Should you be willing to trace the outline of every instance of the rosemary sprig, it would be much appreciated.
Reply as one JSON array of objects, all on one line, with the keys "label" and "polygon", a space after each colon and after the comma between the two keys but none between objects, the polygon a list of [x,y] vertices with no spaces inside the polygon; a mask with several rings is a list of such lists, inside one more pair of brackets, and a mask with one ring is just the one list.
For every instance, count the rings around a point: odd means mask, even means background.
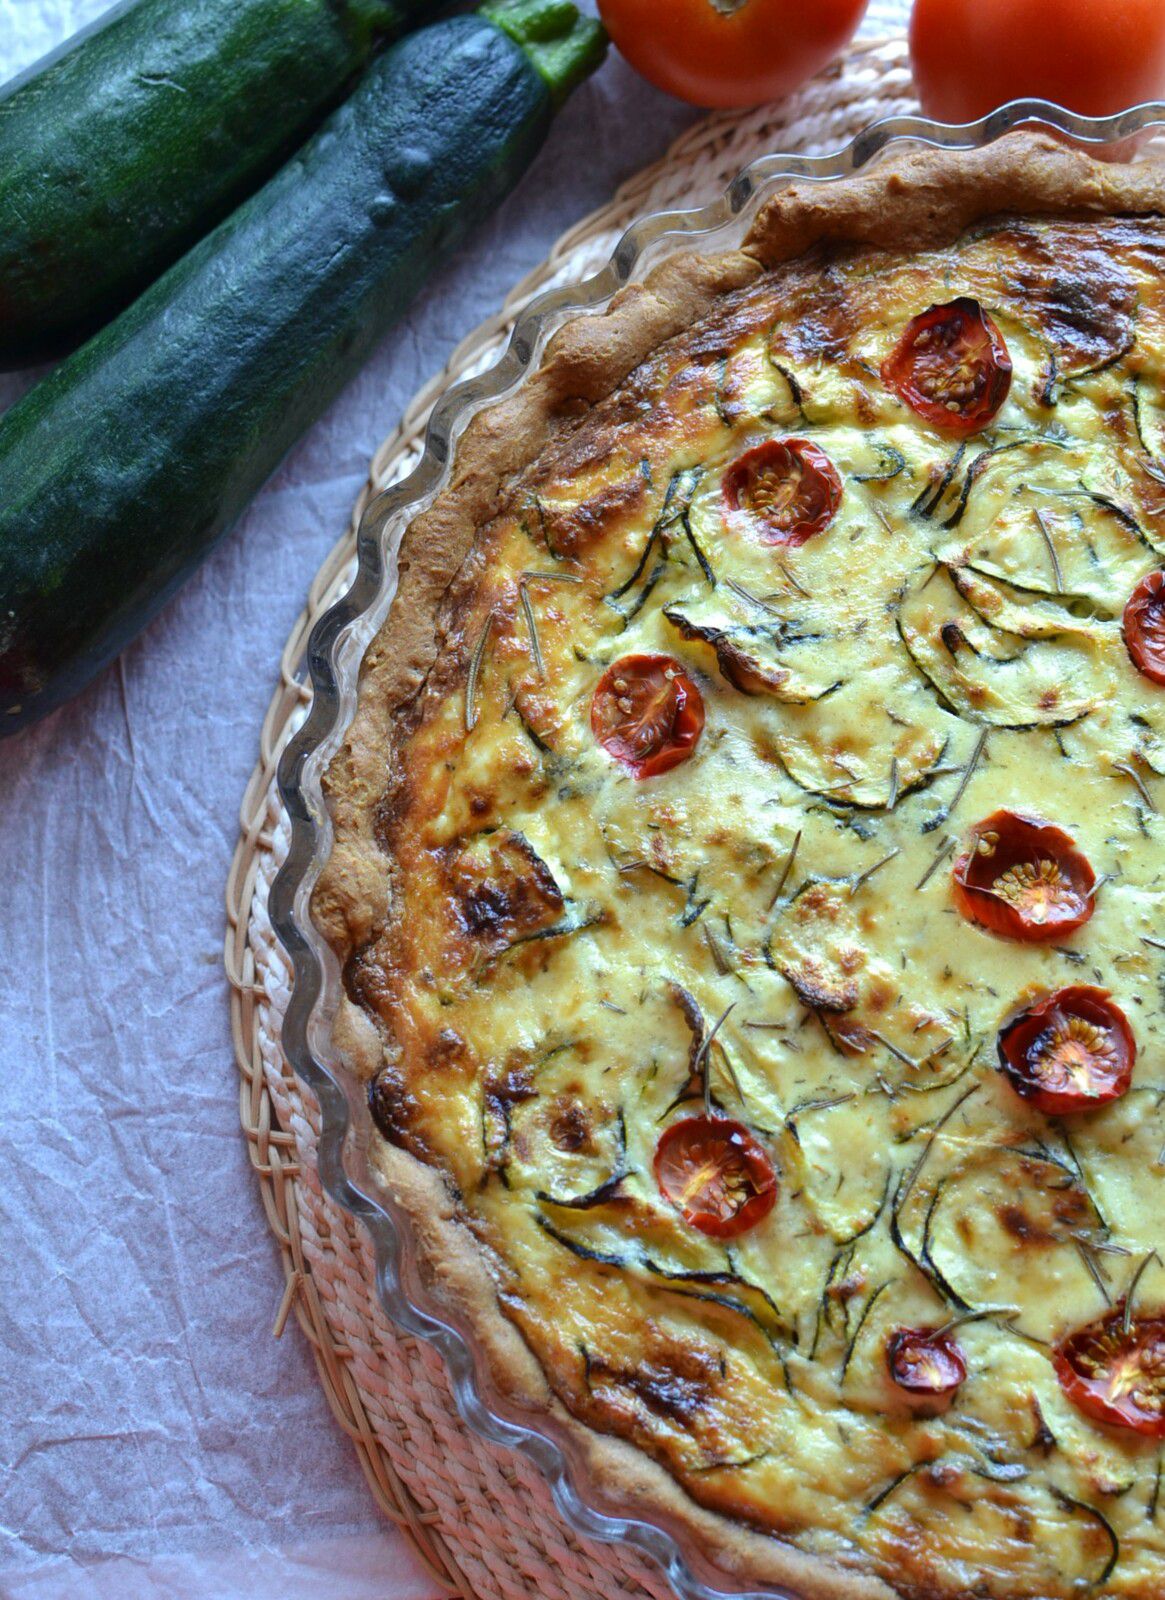
[{"label": "rosemary sprig", "polygon": [[1112,762],[1112,769],[1126,777],[1133,783],[1148,808],[1154,813],[1158,813],[1159,809],[1148,790],[1143,780],[1130,764],[1122,762]]},{"label": "rosemary sprig", "polygon": [[889,1285],[884,1282],[875,1289],[866,1302],[854,1333],[845,1352],[838,1380],[839,1386],[843,1384],[861,1335],[875,1305]]},{"label": "rosemary sprig", "polygon": [[946,857],[953,851],[956,842],[954,836],[948,834],[940,844],[938,851],[928,868],[915,886],[916,891],[924,888]]},{"label": "rosemary sprig", "polygon": [[1152,1249],[1144,1258],[1136,1269],[1124,1299],[1124,1313],[1122,1323],[1122,1332],[1126,1337],[1129,1333],[1131,1328],[1135,1295],[1142,1279],[1150,1264],[1155,1261],[1160,1266],[1160,1257],[1156,1249]]},{"label": "rosemary sprig", "polygon": [[718,973],[722,976],[727,975],[732,969],[726,958],[718,940],[709,928],[707,923],[702,921],[700,925],[704,939]]},{"label": "rosemary sprig", "polygon": [[785,861],[778,884],[767,909],[767,913],[771,913],[780,898],[788,880],[794,864],[802,838],[802,830],[798,830]]},{"label": "rosemary sprig", "polygon": [[778,560],[774,564],[794,590],[804,597],[809,599],[810,593],[797,579],[782,562]]},{"label": "rosemary sprig", "polygon": [[465,696],[465,733],[471,733],[477,724],[478,714],[476,699],[478,685],[483,659],[495,620],[492,609],[488,614],[473,652],[466,683]]},{"label": "rosemary sprig", "polygon": [[1095,1259],[1081,1239],[1075,1237],[1073,1242],[1080,1258],[1107,1306],[1111,1306],[1112,1298],[1107,1285],[1104,1280]]},{"label": "rosemary sprig", "polygon": [[1047,515],[1042,509],[1036,507],[1034,515],[1045,543],[1052,565],[1057,592],[1063,593],[1064,583],[1059,561]]},{"label": "rosemary sprig", "polygon": [[901,849],[897,846],[886,855],[866,869],[852,880],[849,892],[852,896],[883,867],[901,854]]},{"label": "rosemary sprig", "polygon": [[728,576],[724,581],[728,587],[742,599],[748,603],[768,613],[776,614],[776,608],[771,605],[763,598],[755,594],[737,580]]},{"label": "rosemary sprig", "polygon": [[545,679],[545,669],[534,615],[530,599],[524,581],[519,581],[519,594],[525,617],[530,638],[532,652],[539,679]]},{"label": "rosemary sprig", "polygon": [[693,1067],[694,1075],[702,1077],[704,1109],[707,1116],[712,1117],[711,1091],[709,1062],[711,1046],[724,1023],[735,1008],[736,1002],[732,1002],[722,1013],[702,1042]]},{"label": "rosemary sprig", "polygon": [[965,792],[984,752],[988,735],[988,728],[982,728],[971,755],[963,771],[963,775],[955,794],[947,809],[947,818],[953,815]]},{"label": "rosemary sprig", "polygon": [[875,1040],[879,1043],[896,1059],[903,1064],[913,1069],[917,1069],[922,1063],[916,1061],[907,1053],[878,1031],[867,1026],[865,1031]]},{"label": "rosemary sprig", "polygon": [[843,1104],[849,1103],[856,1099],[856,1091],[850,1091],[831,1097],[808,1100],[795,1105],[786,1117],[786,1123],[791,1127],[795,1125],[795,1118],[809,1111],[832,1109]]},{"label": "rosemary sprig", "polygon": [[546,675],[544,662],[535,618],[528,591],[528,585],[534,581],[578,583],[582,581],[579,575],[557,572],[524,571],[520,576],[518,586],[520,599],[530,637],[532,653],[539,678],[544,680]]},{"label": "rosemary sprig", "polygon": [[889,780],[889,795],[885,807],[886,811],[893,811],[898,803],[900,785],[898,760],[894,756],[891,760]]},{"label": "rosemary sprig", "polygon": [[960,1327],[997,1316],[1013,1317],[1020,1314],[1022,1307],[1014,1306],[990,1306],[956,1315],[940,1327],[933,1336],[936,1339],[949,1334]]}]

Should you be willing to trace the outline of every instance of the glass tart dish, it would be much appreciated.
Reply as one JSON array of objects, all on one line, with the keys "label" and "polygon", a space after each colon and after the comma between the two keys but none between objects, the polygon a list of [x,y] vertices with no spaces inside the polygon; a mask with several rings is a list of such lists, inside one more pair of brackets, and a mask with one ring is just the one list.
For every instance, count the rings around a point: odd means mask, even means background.
[{"label": "glass tart dish", "polygon": [[1165,1088],[1153,1067],[1165,1038],[1165,827],[1155,792],[1165,774],[1165,170],[1091,160],[1069,141],[1112,147],[1159,124],[1160,106],[1097,123],[1028,103],[961,130],[906,119],[875,126],[834,157],[764,157],[706,209],[643,218],[596,278],[543,295],[521,315],[503,360],[438,402],[419,468],[364,513],[356,582],[311,636],[312,708],[279,767],[293,838],[270,908],[296,972],[284,1049],[322,1103],[321,1179],[371,1230],[386,1311],[443,1350],[466,1420],[540,1462],[568,1519],[586,1536],[629,1540],[661,1561],[680,1594],[1060,1600],[1081,1593],[1159,1600],[1165,1569],[1161,1458],[1165,1435]]}]

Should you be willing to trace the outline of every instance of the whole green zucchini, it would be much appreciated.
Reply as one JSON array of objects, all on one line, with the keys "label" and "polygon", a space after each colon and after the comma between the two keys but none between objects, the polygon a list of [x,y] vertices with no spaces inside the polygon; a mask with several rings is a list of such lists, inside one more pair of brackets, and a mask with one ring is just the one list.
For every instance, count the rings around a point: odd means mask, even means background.
[{"label": "whole green zucchini", "polygon": [[0,90],[0,368],[57,356],[106,321],[260,185],[338,103],[381,39],[394,37],[438,8],[439,0],[135,0]]},{"label": "whole green zucchini", "polygon": [[0,735],[26,726],[76,692],[142,628],[240,514],[301,433],[324,411],[445,255],[512,187],[541,144],[556,105],[603,57],[605,34],[566,0],[494,0],[482,13],[453,18],[410,36],[374,62],[360,87],[280,173],[110,324],[0,418]]}]

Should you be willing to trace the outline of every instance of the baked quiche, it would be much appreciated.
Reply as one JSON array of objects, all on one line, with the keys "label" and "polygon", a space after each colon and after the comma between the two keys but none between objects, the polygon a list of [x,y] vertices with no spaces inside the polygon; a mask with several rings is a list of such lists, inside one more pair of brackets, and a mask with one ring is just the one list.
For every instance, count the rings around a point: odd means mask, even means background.
[{"label": "baked quiche", "polygon": [[313,910],[344,965],[336,1045],[368,1082],[376,1169],[412,1224],[432,1289],[470,1322],[497,1384],[575,1435],[612,1507],[677,1523],[739,1583],[788,1585],[803,1596],[1162,1600],[1165,1574],[1165,179],[1152,165],[1108,166],[1026,134],[969,157],[916,154],[832,188],[796,187],[770,201],[739,252],[673,258],[601,316],[572,323],[519,394],[471,428],[446,493],[403,537],[398,598],[363,664],[359,709],[327,784],[336,841]]}]

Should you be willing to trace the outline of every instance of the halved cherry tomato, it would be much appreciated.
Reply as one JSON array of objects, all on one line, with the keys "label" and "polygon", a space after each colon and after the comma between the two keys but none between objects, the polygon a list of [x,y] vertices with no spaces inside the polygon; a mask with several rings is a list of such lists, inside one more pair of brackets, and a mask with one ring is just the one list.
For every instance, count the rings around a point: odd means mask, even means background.
[{"label": "halved cherry tomato", "polygon": [[1165,685],[1165,571],[1158,570],[1146,575],[1135,588],[1126,605],[1123,615],[1123,635],[1128,653],[1135,667],[1154,683]]},{"label": "halved cherry tomato", "polygon": [[689,1225],[708,1235],[723,1238],[739,1235],[757,1224],[773,1209],[779,1188],[773,1163],[750,1131],[738,1121],[714,1116],[696,1115],[674,1122],[660,1138],[653,1166],[661,1193]]},{"label": "halved cherry tomato", "polygon": [[900,1328],[892,1335],[887,1346],[887,1362],[890,1375],[895,1384],[910,1394],[942,1399],[954,1393],[966,1378],[967,1368],[962,1350],[951,1335],[941,1329],[925,1328]]},{"label": "halved cherry tomato", "polygon": [[1124,1095],[1130,1084],[1136,1056],[1136,1043],[1126,1017],[1104,989],[1088,986],[1069,986],[1056,991],[1012,1020],[999,1034],[998,1049],[1001,1065],[1017,1094],[1048,1115],[1065,1115],[1106,1104]]},{"label": "halved cherry tomato", "polygon": [[1012,375],[1012,363],[1002,333],[976,300],[963,296],[948,304],[938,305],[914,317],[881,368],[882,381],[922,418],[936,427],[960,434],[976,433],[992,421],[1008,397]]},{"label": "halved cherry tomato", "polygon": [[1132,1317],[1126,1332],[1124,1306],[1118,1306],[1097,1321],[1063,1340],[1053,1353],[1055,1372],[1068,1399],[1092,1419],[1158,1439],[1165,1439],[1165,1316]]},{"label": "halved cherry tomato", "polygon": [[828,526],[837,513],[843,493],[842,480],[828,456],[811,441],[793,438],[767,441],[743,453],[725,472],[722,484],[723,503],[728,520],[757,533],[764,544],[799,546]]},{"label": "halved cherry tomato", "polygon": [[685,761],[693,753],[706,720],[700,691],[675,660],[667,655],[638,654],[622,657],[606,670],[595,689],[591,707],[591,728],[598,743],[640,779],[658,775]]},{"label": "halved cherry tomato", "polygon": [[968,848],[955,862],[952,874],[955,904],[965,917],[992,931],[1017,940],[1035,942],[1065,937],[1088,921],[1094,911],[1096,876],[1088,861],[1065,830],[1039,819],[1001,808],[973,828]]}]

